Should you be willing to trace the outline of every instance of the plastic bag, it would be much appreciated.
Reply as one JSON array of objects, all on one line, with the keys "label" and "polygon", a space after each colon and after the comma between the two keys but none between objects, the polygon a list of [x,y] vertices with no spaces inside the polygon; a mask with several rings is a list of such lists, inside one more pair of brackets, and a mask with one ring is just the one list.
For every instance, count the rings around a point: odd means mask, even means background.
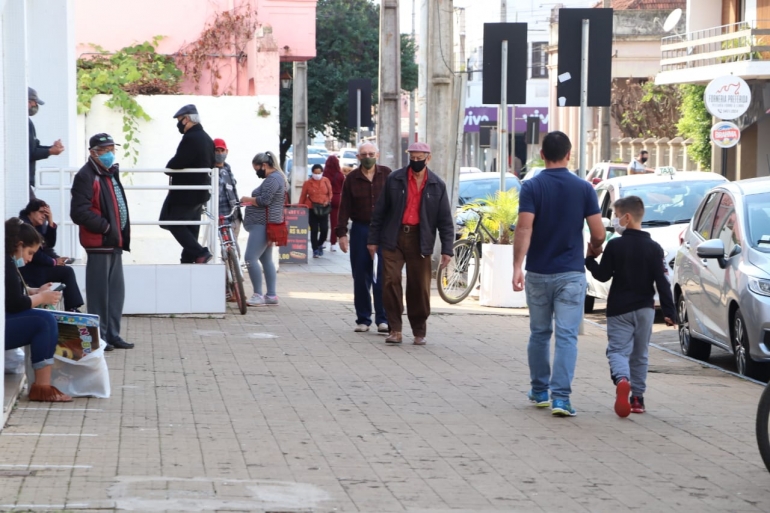
[{"label": "plastic bag", "polygon": [[107,342],[101,341],[99,348],[90,353],[86,354],[80,359],[76,361],[55,354],[51,378],[52,384],[62,392],[73,397],[86,397],[109,398],[111,393],[108,366],[103,352]]},{"label": "plastic bag", "polygon": [[22,348],[18,348],[5,351],[5,374],[23,374],[25,371],[25,354]]}]

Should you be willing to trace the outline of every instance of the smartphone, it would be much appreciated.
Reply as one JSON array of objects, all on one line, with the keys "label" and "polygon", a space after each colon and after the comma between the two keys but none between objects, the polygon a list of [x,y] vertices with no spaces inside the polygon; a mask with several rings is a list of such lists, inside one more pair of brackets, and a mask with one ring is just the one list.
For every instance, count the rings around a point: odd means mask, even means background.
[{"label": "smartphone", "polygon": [[66,285],[62,283],[52,283],[51,290],[54,291],[63,291],[66,287]]},{"label": "smartphone", "polygon": [[73,258],[67,258],[64,262],[65,265],[70,265],[75,262],[75,259]]}]

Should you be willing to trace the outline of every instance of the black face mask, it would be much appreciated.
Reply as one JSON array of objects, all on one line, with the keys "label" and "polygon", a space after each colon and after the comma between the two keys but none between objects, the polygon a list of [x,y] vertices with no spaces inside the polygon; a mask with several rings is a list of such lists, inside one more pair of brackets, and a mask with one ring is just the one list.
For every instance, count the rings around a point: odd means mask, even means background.
[{"label": "black face mask", "polygon": [[257,170],[257,174],[258,178],[262,179],[266,178],[266,170],[263,168],[261,168]]},{"label": "black face mask", "polygon": [[28,114],[30,117],[36,115],[38,112],[39,108],[37,104],[34,105],[28,108]]},{"label": "black face mask", "polygon": [[641,157],[640,160],[641,163],[646,163],[648,160],[648,158],[646,157]]},{"label": "black face mask", "polygon": [[177,122],[177,128],[180,134],[184,134],[185,132],[185,125],[181,120]]},{"label": "black face mask", "polygon": [[413,172],[419,173],[420,172],[425,169],[426,163],[426,161],[420,161],[410,160],[409,162],[409,166]]}]

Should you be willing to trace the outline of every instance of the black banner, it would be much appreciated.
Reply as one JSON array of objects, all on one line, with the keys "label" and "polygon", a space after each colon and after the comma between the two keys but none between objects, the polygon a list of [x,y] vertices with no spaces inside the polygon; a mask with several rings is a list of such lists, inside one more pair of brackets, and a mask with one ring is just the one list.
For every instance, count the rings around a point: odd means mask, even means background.
[{"label": "black banner", "polygon": [[280,247],[280,264],[303,264],[308,262],[308,246],[309,242],[308,237],[309,229],[308,208],[303,205],[291,205],[284,208],[284,214],[288,227],[288,242],[286,246]]},{"label": "black banner", "polygon": [[355,130],[357,126],[357,91],[361,90],[361,115],[360,126],[371,129],[373,125],[372,120],[372,86],[371,79],[352,79],[348,81],[348,127]]},{"label": "black banner", "polygon": [[501,99],[502,57],[502,41],[508,41],[507,77],[507,105],[526,104],[526,84],[528,75],[527,64],[528,53],[527,48],[527,23],[484,23],[483,41],[482,104],[499,104]]}]

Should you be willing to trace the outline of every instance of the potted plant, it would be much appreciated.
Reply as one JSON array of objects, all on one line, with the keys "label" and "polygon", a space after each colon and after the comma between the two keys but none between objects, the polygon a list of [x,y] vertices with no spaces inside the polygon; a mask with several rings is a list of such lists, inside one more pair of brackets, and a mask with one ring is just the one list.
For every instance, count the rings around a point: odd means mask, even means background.
[{"label": "potted plant", "polygon": [[[496,236],[497,240],[486,240],[482,243],[480,265],[480,288],[479,301],[481,306],[513,308],[526,308],[526,298],[524,292],[514,292],[512,287],[513,269],[513,235],[518,216],[519,201],[517,189],[511,189],[504,192],[499,191],[476,204],[463,206],[464,209],[473,209],[483,212],[482,223],[487,230]],[[472,231],[479,219],[471,218],[466,223],[466,230]]]}]

